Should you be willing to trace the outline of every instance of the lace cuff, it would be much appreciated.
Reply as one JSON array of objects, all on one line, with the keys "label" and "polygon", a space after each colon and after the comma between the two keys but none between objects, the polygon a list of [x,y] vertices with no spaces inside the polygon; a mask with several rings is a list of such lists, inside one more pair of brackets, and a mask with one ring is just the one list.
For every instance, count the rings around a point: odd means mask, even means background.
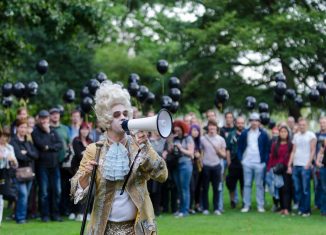
[{"label": "lace cuff", "polygon": [[81,186],[79,182],[79,179],[77,182],[77,188],[75,192],[74,199],[74,204],[76,204],[83,199],[84,199],[87,194],[89,189],[89,184],[84,190]]}]

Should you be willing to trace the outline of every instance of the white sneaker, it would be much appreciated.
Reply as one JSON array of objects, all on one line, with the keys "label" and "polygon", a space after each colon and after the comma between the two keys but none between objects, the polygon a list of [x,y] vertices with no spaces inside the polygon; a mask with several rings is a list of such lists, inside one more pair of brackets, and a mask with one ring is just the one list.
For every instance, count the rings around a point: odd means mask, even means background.
[{"label": "white sneaker", "polygon": [[71,220],[75,220],[76,219],[76,215],[74,213],[70,213],[68,219]]},{"label": "white sneaker", "polygon": [[242,214],[243,213],[245,213],[249,212],[249,207],[245,207],[241,209]]},{"label": "white sneaker", "polygon": [[203,213],[203,215],[209,215],[210,214],[208,210],[204,210]]},{"label": "white sneaker", "polygon": [[293,206],[293,210],[298,210],[298,206],[299,208],[298,204],[294,204]]},{"label": "white sneaker", "polygon": [[219,216],[223,214],[218,210],[216,210],[215,209],[214,214]]},{"label": "white sneaker", "polygon": [[183,218],[184,216],[184,214],[180,212],[179,214],[174,217],[176,218]]},{"label": "white sneaker", "polygon": [[266,210],[262,207],[261,207],[256,210],[260,213],[264,213],[265,211]]},{"label": "white sneaker", "polygon": [[83,221],[83,214],[77,214],[76,219],[75,220],[80,222]]}]

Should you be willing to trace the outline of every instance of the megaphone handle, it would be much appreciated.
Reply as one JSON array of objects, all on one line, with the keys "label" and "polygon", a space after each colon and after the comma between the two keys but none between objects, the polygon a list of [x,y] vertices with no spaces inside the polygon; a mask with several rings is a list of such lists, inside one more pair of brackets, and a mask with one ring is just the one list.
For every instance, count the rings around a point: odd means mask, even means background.
[{"label": "megaphone handle", "polygon": [[132,163],[129,171],[123,184],[122,189],[120,195],[122,195],[124,193],[125,189],[126,186],[132,172],[133,167],[141,151],[141,149],[140,147]]}]

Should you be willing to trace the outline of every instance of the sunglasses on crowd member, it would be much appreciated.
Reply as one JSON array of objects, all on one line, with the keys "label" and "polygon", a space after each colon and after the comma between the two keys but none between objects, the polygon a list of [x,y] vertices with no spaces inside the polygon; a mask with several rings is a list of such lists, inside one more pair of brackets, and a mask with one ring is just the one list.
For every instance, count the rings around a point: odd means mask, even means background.
[{"label": "sunglasses on crowd member", "polygon": [[113,113],[113,117],[115,118],[119,118],[121,115],[121,113],[124,117],[128,117],[129,112],[126,110],[124,111],[116,111]]}]

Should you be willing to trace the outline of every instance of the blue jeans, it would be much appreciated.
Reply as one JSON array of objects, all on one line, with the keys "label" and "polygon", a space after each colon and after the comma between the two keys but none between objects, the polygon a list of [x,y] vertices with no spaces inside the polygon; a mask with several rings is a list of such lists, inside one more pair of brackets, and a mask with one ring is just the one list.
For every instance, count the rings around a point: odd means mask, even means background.
[{"label": "blue jeans", "polygon": [[320,169],[320,178],[322,187],[321,200],[321,212],[322,214],[326,214],[326,166],[325,166],[321,168]]},{"label": "blue jeans", "polygon": [[309,213],[311,212],[310,201],[310,187],[311,169],[306,170],[303,166],[295,166],[294,165],[292,174],[295,190],[295,194],[298,196],[299,210],[302,213]]},{"label": "blue jeans", "polygon": [[17,188],[18,196],[15,213],[15,218],[17,222],[24,220],[26,220],[27,216],[27,212],[28,200],[29,193],[32,185],[32,181],[27,181],[29,182],[17,182]]},{"label": "blue jeans", "polygon": [[314,202],[316,207],[321,208],[322,189],[321,181],[320,177],[318,173],[319,173],[319,168],[315,167],[314,166],[313,174],[314,186],[315,198]]},{"label": "blue jeans", "polygon": [[189,161],[184,161],[179,163],[177,168],[174,173],[174,179],[177,186],[179,196],[180,200],[180,212],[186,215],[189,213],[190,203],[190,186],[193,168],[193,166],[191,161],[189,158]]},{"label": "blue jeans", "polygon": [[243,194],[244,207],[246,208],[250,208],[251,204],[251,194],[253,181],[255,178],[256,186],[256,195],[257,207],[259,208],[263,208],[264,206],[264,179],[265,167],[265,163],[245,163],[243,164],[244,184],[244,190]]},{"label": "blue jeans", "polygon": [[[59,216],[59,206],[61,194],[61,190],[60,171],[59,167],[53,168],[51,168],[39,167],[38,172],[39,194],[41,216],[42,218],[49,217],[51,210],[52,216],[53,218]],[[51,196],[48,194],[51,193]],[[51,209],[50,211],[50,207],[51,205]]]}]

